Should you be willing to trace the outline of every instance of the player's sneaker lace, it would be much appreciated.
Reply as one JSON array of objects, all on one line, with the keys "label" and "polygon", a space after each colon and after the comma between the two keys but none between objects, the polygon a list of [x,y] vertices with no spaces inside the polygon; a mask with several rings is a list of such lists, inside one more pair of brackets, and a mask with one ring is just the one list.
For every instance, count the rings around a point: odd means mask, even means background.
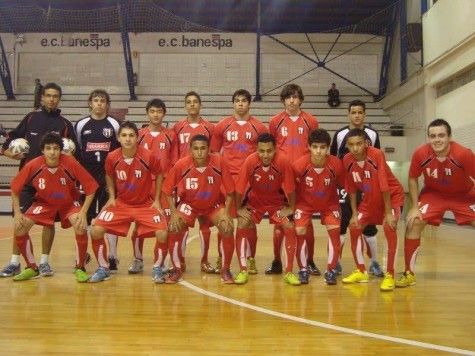
[{"label": "player's sneaker lace", "polygon": [[401,288],[415,285],[416,283],[416,278],[414,274],[409,271],[407,271],[403,273],[402,274],[398,281],[395,282],[395,286]]},{"label": "player's sneaker lace", "polygon": [[234,283],[240,285],[245,284],[248,282],[249,278],[248,272],[246,271],[240,271],[236,278],[234,279]]},{"label": "player's sneaker lace", "polygon": [[128,269],[128,273],[131,274],[135,274],[142,273],[143,271],[143,261],[139,259],[134,259],[134,260],[131,265]]},{"label": "player's sneaker lace", "polygon": [[385,274],[381,269],[379,263],[376,261],[372,261],[370,265],[369,272],[375,276],[380,277],[384,277],[385,275]]},{"label": "player's sneaker lace", "polygon": [[367,283],[369,279],[369,275],[366,271],[362,272],[360,270],[356,269],[348,276],[342,279],[343,284],[344,283]]},{"label": "player's sneaker lace", "polygon": [[336,285],[337,283],[337,277],[338,273],[335,269],[331,269],[326,272],[325,271],[324,278],[326,283],[330,285]]},{"label": "player's sneaker lace", "polygon": [[181,269],[177,268],[170,272],[169,272],[167,276],[165,278],[165,283],[168,284],[175,284],[181,281],[182,281],[182,273]]},{"label": "player's sneaker lace", "polygon": [[109,270],[111,274],[116,274],[118,271],[118,264],[120,263],[118,259],[111,255],[108,256]]},{"label": "player's sneaker lace", "polygon": [[163,270],[161,267],[154,267],[152,271],[152,278],[154,283],[157,284],[161,284],[165,283],[165,278]]},{"label": "player's sneaker lace", "polygon": [[309,282],[309,272],[305,269],[299,271],[299,275],[298,278],[302,285],[303,284],[308,284]]},{"label": "player's sneaker lace", "polygon": [[313,260],[308,260],[307,263],[307,268],[309,273],[313,275],[317,275],[317,276],[321,275],[321,273],[320,271]]},{"label": "player's sneaker lace", "polygon": [[390,291],[394,290],[395,286],[395,281],[392,275],[388,272],[387,271],[384,275],[384,278],[380,286],[380,290],[383,291]]},{"label": "player's sneaker lace", "polygon": [[216,261],[215,269],[214,273],[216,274],[220,274],[221,273],[222,265],[222,257],[220,256],[219,255]]},{"label": "player's sneaker lace", "polygon": [[282,262],[278,260],[273,260],[270,267],[266,269],[265,274],[281,274],[282,272]]},{"label": "player's sneaker lace", "polygon": [[41,276],[45,277],[49,277],[54,275],[54,270],[53,270],[48,262],[46,262],[39,265],[39,272]]},{"label": "player's sneaker lace", "polygon": [[0,273],[0,276],[3,277],[11,277],[17,275],[21,273],[21,265],[19,264],[9,263],[8,265],[4,267]]},{"label": "player's sneaker lace", "polygon": [[201,265],[201,271],[205,273],[215,274],[215,270],[212,266],[211,263],[207,262],[202,262]]},{"label": "player's sneaker lace", "polygon": [[39,278],[41,276],[40,275],[39,271],[28,267],[27,268],[17,275],[13,277],[13,281],[22,281]]},{"label": "player's sneaker lace", "polygon": [[85,268],[76,268],[75,270],[75,274],[77,282],[82,283],[84,283],[88,281],[89,277],[85,270]]},{"label": "player's sneaker lace", "polygon": [[230,270],[228,269],[223,269],[221,273],[221,281],[225,284],[234,284],[234,278]]},{"label": "player's sneaker lace", "polygon": [[248,273],[251,274],[257,274],[258,272],[256,265],[256,263],[255,258],[251,257],[250,256],[247,260],[247,265]]},{"label": "player's sneaker lace", "polygon": [[301,285],[301,283],[299,279],[297,278],[293,272],[287,272],[283,278],[284,282],[293,286],[297,286]]},{"label": "player's sneaker lace", "polygon": [[95,272],[89,279],[88,282],[91,283],[96,283],[108,280],[110,279],[110,271],[105,269],[104,267],[99,267]]}]

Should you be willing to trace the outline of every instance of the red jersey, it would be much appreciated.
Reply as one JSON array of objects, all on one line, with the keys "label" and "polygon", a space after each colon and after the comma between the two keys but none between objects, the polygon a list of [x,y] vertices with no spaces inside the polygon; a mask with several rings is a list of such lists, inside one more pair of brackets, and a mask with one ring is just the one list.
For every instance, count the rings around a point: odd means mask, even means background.
[{"label": "red jersey", "polygon": [[429,144],[422,145],[414,151],[411,161],[409,173],[410,178],[417,178],[422,174],[424,177],[424,190],[429,189],[440,193],[451,194],[464,195],[474,188],[474,184],[470,177],[475,177],[475,156],[471,150],[455,142],[450,142],[450,150],[447,156],[443,159],[438,158]]},{"label": "red jersey", "polygon": [[160,160],[150,151],[138,145],[136,152],[132,158],[124,158],[121,147],[108,154],[105,164],[106,175],[110,177],[115,183],[116,194],[117,198],[129,205],[140,205],[148,202],[152,202],[150,195],[151,188],[156,175],[161,174]]},{"label": "red jersey", "polygon": [[301,111],[297,118],[293,119],[284,111],[271,118],[269,125],[269,131],[276,139],[276,144],[280,151],[282,151],[288,157],[291,162],[295,162],[304,155],[309,152],[307,139],[310,132],[318,128],[318,122],[315,117],[303,111]]},{"label": "red jersey", "polygon": [[345,187],[348,193],[355,193],[359,189],[363,194],[363,201],[372,207],[385,206],[381,192],[390,192],[392,205],[395,206],[403,206],[404,202],[404,191],[402,186],[392,172],[387,163],[383,151],[373,147],[368,147],[365,160],[360,162],[355,159],[351,153],[346,154],[343,159],[343,164],[346,171],[346,182]]},{"label": "red jersey", "polygon": [[172,197],[175,188],[179,188],[180,203],[184,203],[190,205],[193,209],[204,210],[209,209],[219,203],[225,203],[225,198],[222,192],[222,186],[225,194],[232,194],[234,191],[234,182],[227,166],[219,155],[209,154],[208,166],[197,168],[191,156],[189,156],[179,159],[175,165],[173,166],[163,184],[162,189],[163,193]]},{"label": "red jersey", "polygon": [[268,207],[270,206],[279,208],[286,204],[286,196],[296,190],[295,183],[292,167],[286,156],[278,152],[275,156],[270,166],[265,167],[259,158],[257,153],[251,154],[245,161],[239,173],[236,183],[236,192],[242,195],[246,194],[246,188],[250,187],[246,195],[252,206],[259,207]]},{"label": "red jersey", "polygon": [[179,158],[182,158],[190,154],[190,141],[192,137],[198,134],[202,134],[211,139],[214,129],[214,125],[208,121],[200,117],[199,123],[189,123],[188,117],[178,122],[173,126],[173,130],[176,134],[178,139],[178,146]]},{"label": "red jersey", "polygon": [[174,131],[162,126],[159,131],[151,131],[149,127],[142,128],[139,132],[139,145],[153,152],[160,160],[162,172],[166,173],[174,165],[178,158],[178,146],[177,137]]},{"label": "red jersey", "polygon": [[44,156],[40,156],[28,162],[13,179],[11,183],[11,189],[15,194],[19,195],[24,186],[30,182],[36,190],[35,198],[37,202],[43,202],[57,206],[69,206],[74,202],[80,200],[80,193],[77,188],[79,182],[87,196],[97,191],[98,185],[96,181],[82,165],[73,157],[63,154],[61,154],[58,166],[54,168],[48,167]]},{"label": "red jersey", "polygon": [[210,148],[212,152],[222,151],[222,155],[228,165],[232,175],[238,174],[245,159],[251,154],[256,152],[257,138],[260,134],[267,132],[266,126],[257,119],[251,116],[247,121],[239,120],[232,116],[220,121],[215,127],[211,142]]},{"label": "red jersey", "polygon": [[340,159],[332,155],[327,156],[324,167],[318,168],[312,163],[310,153],[302,157],[293,164],[293,168],[297,183],[297,200],[298,204],[311,208],[313,210],[320,210],[334,205],[338,205],[339,201],[339,197],[337,191],[337,186],[344,186],[345,178],[343,165]]}]

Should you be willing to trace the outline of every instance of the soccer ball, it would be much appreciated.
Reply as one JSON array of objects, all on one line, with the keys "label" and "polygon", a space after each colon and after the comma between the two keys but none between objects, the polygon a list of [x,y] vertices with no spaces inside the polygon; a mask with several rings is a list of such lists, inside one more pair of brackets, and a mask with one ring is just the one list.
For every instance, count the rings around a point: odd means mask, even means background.
[{"label": "soccer ball", "polygon": [[17,154],[21,154],[21,153],[25,154],[25,155],[29,153],[30,147],[29,143],[26,139],[22,138],[19,138],[12,140],[9,145],[9,148],[12,153],[16,155]]},{"label": "soccer ball", "polygon": [[63,142],[63,148],[62,152],[69,155],[73,155],[75,153],[76,147],[75,143],[69,138],[62,138]]}]

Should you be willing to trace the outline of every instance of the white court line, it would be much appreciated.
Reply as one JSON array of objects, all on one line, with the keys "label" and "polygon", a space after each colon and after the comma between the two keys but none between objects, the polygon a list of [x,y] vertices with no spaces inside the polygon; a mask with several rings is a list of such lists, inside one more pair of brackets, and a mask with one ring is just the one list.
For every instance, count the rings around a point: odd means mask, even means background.
[{"label": "white court line", "polygon": [[[367,332],[343,327],[311,320],[282,313],[260,307],[232,299],[203,289],[185,281],[178,282],[187,288],[204,295],[244,308],[275,317],[300,323],[322,328],[341,332],[358,336],[362,336],[391,342],[440,351],[448,352],[450,353],[475,356],[475,352],[473,351],[449,347],[433,344],[394,337]],[[188,238],[187,243],[188,244],[200,235],[196,235]]]}]

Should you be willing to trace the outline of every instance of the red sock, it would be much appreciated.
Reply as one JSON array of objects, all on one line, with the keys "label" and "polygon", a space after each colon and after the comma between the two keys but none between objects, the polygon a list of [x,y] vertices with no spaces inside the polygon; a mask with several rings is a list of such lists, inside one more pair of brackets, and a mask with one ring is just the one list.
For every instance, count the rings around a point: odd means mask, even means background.
[{"label": "red sock", "polygon": [[340,228],[334,228],[336,229],[329,230],[328,233],[329,237],[328,244],[327,250],[328,248],[328,261],[327,270],[334,269],[336,269],[336,266],[340,256],[341,247],[340,244]]},{"label": "red sock", "polygon": [[306,235],[296,235],[297,244],[296,253],[296,258],[299,269],[304,269],[307,265],[307,261],[308,257],[307,254],[307,246]]},{"label": "red sock", "polygon": [[180,259],[181,264],[184,264],[185,262],[186,247],[187,243],[188,233],[189,232],[188,229],[184,231],[182,235],[182,239],[180,243],[179,257]]},{"label": "red sock", "polygon": [[274,259],[278,261],[281,261],[281,248],[284,237],[284,233],[283,228],[279,225],[274,225],[273,243],[274,255]]},{"label": "red sock", "polygon": [[199,236],[200,234],[201,246],[201,262],[209,262],[208,259],[208,255],[210,244],[211,230],[207,227],[201,227],[200,225]]},{"label": "red sock", "polygon": [[294,228],[292,227],[293,228],[288,228],[284,229],[285,239],[285,246],[286,262],[286,266],[285,273],[292,272],[294,258],[296,251],[296,243],[297,241]]},{"label": "red sock", "polygon": [[307,259],[311,261],[313,261],[314,257],[314,251],[315,241],[314,232],[314,228],[312,223],[310,223],[307,227],[307,232],[305,236],[306,241],[307,245],[307,252],[308,256]]},{"label": "red sock", "polygon": [[168,235],[168,249],[173,267],[177,269],[181,269],[181,263],[180,259],[181,251],[181,244],[183,237],[183,233],[175,233],[169,232]]},{"label": "red sock", "polygon": [[248,241],[249,253],[247,257],[250,257],[255,258],[256,254],[257,244],[258,237],[257,236],[257,229],[256,227],[252,227],[248,229],[246,230],[248,230],[247,241]]},{"label": "red sock", "polygon": [[[222,235],[221,238],[222,265],[222,269],[230,269],[231,259],[232,261],[232,256],[234,252],[234,240],[233,235]],[[222,234],[218,233],[218,238],[220,234],[221,235]]]},{"label": "red sock", "polygon": [[15,241],[20,251],[26,262],[27,266],[28,267],[36,270],[38,268],[36,264],[34,259],[33,248],[31,240],[29,235],[27,233],[26,235],[20,236],[15,236]]},{"label": "red sock", "polygon": [[154,249],[154,267],[159,267],[163,265],[165,258],[167,255],[168,250],[168,246],[167,242],[161,242],[157,240],[156,241]]},{"label": "red sock", "polygon": [[85,267],[85,262],[86,254],[88,246],[88,237],[87,233],[83,233],[85,234],[76,234],[76,259],[77,263],[76,267],[81,268]]},{"label": "red sock", "polygon": [[384,230],[387,242],[387,272],[389,273],[394,277],[397,249],[398,244],[397,235],[397,231],[392,229],[388,224],[384,224],[383,228]]},{"label": "red sock", "polygon": [[137,234],[137,232],[134,228],[134,230],[131,237],[133,248],[134,257],[135,259],[143,261],[143,254],[144,238],[139,238]]},{"label": "red sock", "polygon": [[108,261],[107,256],[107,246],[105,242],[104,237],[99,238],[101,239],[92,239],[92,247],[97,260],[100,267],[102,267],[106,269],[109,269]]},{"label": "red sock", "polygon": [[358,269],[362,272],[366,270],[364,261],[364,257],[363,253],[364,245],[362,234],[362,230],[357,228],[353,226],[350,226],[351,248],[355,263]]},{"label": "red sock", "polygon": [[420,238],[418,239],[407,239],[406,237],[405,242],[405,270],[410,272],[414,274],[414,267],[415,263],[418,253],[420,245]]},{"label": "red sock", "polygon": [[237,255],[240,268],[241,271],[246,271],[247,269],[246,253],[247,251],[248,243],[247,239],[249,234],[250,229],[237,228],[236,231],[236,253]]}]

